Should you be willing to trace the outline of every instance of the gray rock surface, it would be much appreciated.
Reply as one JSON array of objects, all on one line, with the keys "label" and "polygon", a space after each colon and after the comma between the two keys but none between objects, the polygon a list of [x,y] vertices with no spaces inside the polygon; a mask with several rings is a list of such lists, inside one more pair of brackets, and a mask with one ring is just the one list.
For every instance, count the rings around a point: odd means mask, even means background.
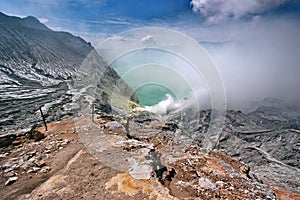
[{"label": "gray rock surface", "polygon": [[[0,12],[0,117],[0,133],[27,127],[36,124],[42,124],[41,114],[38,109],[41,107],[48,122],[55,121],[78,115],[78,110],[81,111],[83,107],[91,107],[94,101],[96,111],[110,112],[112,111],[108,104],[110,93],[114,84],[119,81],[119,77],[115,71],[106,64],[91,45],[79,37],[74,36],[69,33],[53,31],[41,23],[35,17],[29,17],[23,18],[7,16]],[[121,91],[129,91],[131,90],[122,80],[119,84]],[[93,74],[94,77],[89,76]]]},{"label": "gray rock surface", "polygon": [[300,125],[299,120],[300,112],[296,111],[300,108],[295,107],[294,109],[270,105],[269,107],[265,105],[260,107],[255,111],[246,115],[240,112],[232,111],[227,112],[226,125],[220,138],[218,149],[222,149],[230,155],[246,163],[250,166],[251,173],[256,174],[258,180],[262,182],[278,186],[297,193],[300,193],[300,164],[300,131],[294,128]]}]

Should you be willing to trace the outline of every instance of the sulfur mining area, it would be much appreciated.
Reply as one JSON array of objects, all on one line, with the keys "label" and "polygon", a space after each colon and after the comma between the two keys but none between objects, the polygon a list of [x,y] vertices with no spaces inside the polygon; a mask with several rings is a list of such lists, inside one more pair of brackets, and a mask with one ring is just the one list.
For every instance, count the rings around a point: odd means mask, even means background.
[{"label": "sulfur mining area", "polygon": [[[247,113],[237,110],[227,110],[223,117],[224,125],[217,139],[212,139],[210,131],[213,111],[209,109],[201,110],[194,115],[188,108],[183,113],[178,111],[154,113],[152,108],[139,105],[138,98],[131,89],[110,66],[106,64],[91,44],[66,32],[57,32],[50,29],[33,17],[13,17],[0,13],[0,130],[0,199],[42,199],[89,199],[132,200],[149,199],[153,200],[204,199],[300,199],[300,167],[299,163],[300,127],[300,108],[288,107],[279,99],[268,98],[258,103],[256,109]],[[116,89],[112,87],[117,81],[120,93],[111,95]],[[133,95],[128,99],[123,95],[124,91]],[[169,94],[163,102],[173,99]],[[81,69],[82,63],[89,67]]]},{"label": "sulfur mining area", "polygon": [[[173,135],[179,132],[174,122],[158,121],[143,113],[131,119],[129,129],[130,135],[129,139],[123,119],[113,115],[95,116],[94,120],[83,118],[75,119],[66,119],[48,124],[48,131],[42,126],[29,131],[24,135],[20,134],[13,139],[10,144],[1,148],[1,164],[2,168],[1,183],[1,199],[7,199],[295,199],[299,198],[297,191],[297,183],[295,179],[285,180],[282,185],[277,182],[281,174],[270,171],[260,171],[254,167],[255,171],[248,165],[234,157],[230,156],[221,146],[211,151],[194,144],[184,144]],[[268,161],[279,168],[293,170],[293,168],[278,161]],[[252,154],[263,151],[249,146],[245,151],[249,160]],[[260,162],[270,158],[263,154]],[[257,165],[262,168],[263,164]],[[265,164],[265,169],[269,166]]]}]

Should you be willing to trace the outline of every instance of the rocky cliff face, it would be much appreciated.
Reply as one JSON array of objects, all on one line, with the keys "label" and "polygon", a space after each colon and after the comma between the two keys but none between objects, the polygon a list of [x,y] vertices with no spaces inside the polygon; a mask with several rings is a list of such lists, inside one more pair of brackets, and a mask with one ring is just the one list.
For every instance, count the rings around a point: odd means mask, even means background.
[{"label": "rocky cliff face", "polygon": [[[85,87],[93,81],[102,94],[93,98],[106,105],[102,96],[110,96],[105,93],[110,91],[115,82],[119,81],[119,77],[114,70],[107,66],[91,45],[80,38],[65,32],[57,32],[53,31],[41,23],[35,17],[28,17],[24,18],[12,17],[0,13],[0,90],[1,94],[0,99],[0,132],[4,132],[8,130],[28,127],[41,122],[41,116],[38,110],[42,106],[48,121],[58,120],[62,118],[74,115],[73,109],[79,106],[72,104],[74,96],[83,92]],[[74,79],[87,81],[85,84],[74,88]],[[99,76],[91,80],[88,74],[98,74]],[[110,111],[109,108],[104,107],[104,111]],[[94,70],[93,72],[85,73],[87,70]],[[103,108],[103,106],[97,104],[97,108]],[[123,87],[129,89],[124,82]],[[91,106],[87,104],[84,106]],[[93,61],[87,61],[89,59]]]}]

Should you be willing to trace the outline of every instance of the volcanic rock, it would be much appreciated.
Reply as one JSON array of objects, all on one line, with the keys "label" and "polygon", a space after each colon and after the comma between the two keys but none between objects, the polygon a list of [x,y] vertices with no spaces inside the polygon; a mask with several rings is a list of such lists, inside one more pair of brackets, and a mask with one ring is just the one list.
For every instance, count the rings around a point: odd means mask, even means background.
[{"label": "volcanic rock", "polygon": [[14,134],[7,134],[3,135],[0,135],[0,148],[3,147],[5,147],[11,145],[14,140],[16,139],[16,135]]},{"label": "volcanic rock", "polygon": [[11,185],[12,184],[18,180],[18,177],[11,177],[5,182],[5,186]]}]

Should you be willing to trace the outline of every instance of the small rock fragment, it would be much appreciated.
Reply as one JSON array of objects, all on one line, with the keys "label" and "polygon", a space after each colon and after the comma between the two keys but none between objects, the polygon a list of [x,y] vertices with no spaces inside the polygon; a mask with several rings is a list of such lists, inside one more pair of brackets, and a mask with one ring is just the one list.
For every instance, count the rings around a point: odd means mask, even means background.
[{"label": "small rock fragment", "polygon": [[17,174],[13,171],[11,171],[7,173],[3,176],[8,177],[12,177],[16,175]]},{"label": "small rock fragment", "polygon": [[223,187],[225,183],[222,181],[216,181],[216,183],[215,184],[220,187]]},{"label": "small rock fragment", "polygon": [[5,186],[11,185],[12,184],[18,180],[18,177],[11,177],[5,182]]},{"label": "small rock fragment", "polygon": [[21,169],[25,171],[29,168],[29,164],[27,163],[23,163],[20,167]]},{"label": "small rock fragment", "polygon": [[34,167],[30,169],[27,171],[27,174],[32,173],[34,173],[40,170],[42,168],[36,167]]},{"label": "small rock fragment", "polygon": [[47,150],[51,150],[52,149],[52,145],[46,145],[45,148]]},{"label": "small rock fragment", "polygon": [[116,121],[110,121],[112,122],[107,122],[104,126],[108,131],[108,133],[115,134],[123,134],[127,131],[125,131],[125,127],[123,125]]},{"label": "small rock fragment", "polygon": [[6,135],[1,135],[0,138],[0,148],[2,147],[6,147],[12,144],[12,143],[15,139],[16,138],[16,134],[4,134]]},{"label": "small rock fragment", "polygon": [[64,146],[68,144],[70,142],[68,141],[70,140],[67,139],[63,140],[64,141],[60,144]]},{"label": "small rock fragment", "polygon": [[209,189],[216,190],[217,188],[214,183],[212,183],[209,179],[205,178],[199,178],[198,183],[199,186],[203,188],[207,188]]},{"label": "small rock fragment", "polygon": [[27,152],[26,154],[32,156],[33,156],[37,153],[34,149],[34,151]]},{"label": "small rock fragment", "polygon": [[51,170],[51,168],[47,166],[43,168],[40,170],[40,172],[45,173],[46,173]]},{"label": "small rock fragment", "polygon": [[10,161],[7,162],[1,166],[2,169],[6,169],[12,167],[14,163]]},{"label": "small rock fragment", "polygon": [[16,146],[21,144],[25,142],[25,136],[19,136],[21,137],[17,137],[12,143],[12,145]]},{"label": "small rock fragment", "polygon": [[38,167],[42,167],[46,165],[45,161],[41,160],[37,162],[36,163],[37,168]]},{"label": "small rock fragment", "polygon": [[29,163],[35,163],[36,162],[36,158],[34,157],[33,157],[29,159],[28,162]]},{"label": "small rock fragment", "polygon": [[14,170],[13,169],[12,167],[10,168],[8,168],[3,171],[5,173],[7,173]]},{"label": "small rock fragment", "polygon": [[50,154],[51,152],[51,150],[47,150],[46,149],[45,154]]},{"label": "small rock fragment", "polygon": [[46,136],[41,132],[36,130],[32,130],[26,134],[27,138],[30,139],[34,139],[35,141],[39,141],[45,138]]},{"label": "small rock fragment", "polygon": [[6,155],[10,155],[7,153],[3,153],[5,154],[0,154],[0,158],[4,158],[8,156]]},{"label": "small rock fragment", "polygon": [[34,167],[32,168],[34,172],[36,172],[40,170],[42,168],[38,167]]},{"label": "small rock fragment", "polygon": [[142,165],[138,165],[132,166],[131,170],[129,172],[130,175],[134,178],[138,180],[146,180],[150,179],[152,171],[152,167],[148,165],[144,165],[146,164]]}]

